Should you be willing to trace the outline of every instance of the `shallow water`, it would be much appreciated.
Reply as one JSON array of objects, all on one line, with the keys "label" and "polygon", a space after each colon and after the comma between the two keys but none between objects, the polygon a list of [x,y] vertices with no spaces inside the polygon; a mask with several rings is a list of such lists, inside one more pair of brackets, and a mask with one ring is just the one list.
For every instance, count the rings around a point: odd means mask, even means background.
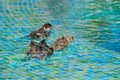
[{"label": "shallow water", "polygon": [[[59,0],[20,0],[0,0],[0,57],[0,79],[3,80],[9,79],[14,80],[102,80],[119,80],[120,78],[120,25],[120,0],[63,0],[65,1]],[[29,37],[26,37],[31,31],[40,28],[45,22],[50,22],[54,26],[51,32],[51,36],[47,40],[48,45],[50,45],[58,38],[66,35],[70,35],[75,37],[75,41],[69,45],[69,47],[64,50],[59,51],[55,51],[53,55],[48,59],[43,61],[36,59],[32,59],[28,57],[25,53],[29,48],[29,44],[31,40]]]}]

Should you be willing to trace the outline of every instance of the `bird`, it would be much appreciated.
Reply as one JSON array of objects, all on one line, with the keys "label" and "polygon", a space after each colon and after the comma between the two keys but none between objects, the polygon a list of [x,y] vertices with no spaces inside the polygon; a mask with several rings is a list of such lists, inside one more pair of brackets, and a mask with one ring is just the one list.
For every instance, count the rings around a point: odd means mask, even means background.
[{"label": "bird", "polygon": [[74,37],[70,36],[65,36],[61,37],[54,42],[51,46],[53,49],[54,50],[61,50],[66,48],[70,43],[74,41]]},{"label": "bird", "polygon": [[50,32],[52,28],[52,25],[49,23],[45,23],[42,27],[42,28],[37,29],[39,30],[32,31],[29,35],[31,38],[36,39],[37,39],[37,38],[42,40],[48,38],[46,37],[50,36]]},{"label": "bird", "polygon": [[26,52],[26,54],[31,56],[31,57],[43,60],[47,58],[48,57],[50,57],[53,53],[54,52],[53,48],[48,46],[45,41],[45,39],[43,40],[39,43],[32,41],[30,43],[30,47],[29,51]]}]

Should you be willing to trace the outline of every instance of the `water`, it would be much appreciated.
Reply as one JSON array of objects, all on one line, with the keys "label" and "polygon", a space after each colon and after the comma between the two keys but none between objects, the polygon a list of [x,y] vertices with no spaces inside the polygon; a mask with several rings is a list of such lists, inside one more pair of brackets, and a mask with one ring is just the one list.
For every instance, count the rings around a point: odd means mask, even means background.
[{"label": "water", "polygon": [[[63,0],[65,1],[59,0],[0,0],[0,80],[7,80],[5,79],[12,80],[102,80],[119,80],[120,78],[120,21],[120,0]],[[59,37],[67,35],[71,35],[75,37],[75,41],[71,44],[64,50],[59,51],[55,51],[52,56],[46,60],[42,61],[37,59],[30,59],[26,56],[25,52],[29,49],[29,44],[31,39],[25,36],[29,34],[33,30],[40,28],[45,22],[50,22],[54,27],[51,33],[51,35],[47,40],[48,45],[50,45]]]}]

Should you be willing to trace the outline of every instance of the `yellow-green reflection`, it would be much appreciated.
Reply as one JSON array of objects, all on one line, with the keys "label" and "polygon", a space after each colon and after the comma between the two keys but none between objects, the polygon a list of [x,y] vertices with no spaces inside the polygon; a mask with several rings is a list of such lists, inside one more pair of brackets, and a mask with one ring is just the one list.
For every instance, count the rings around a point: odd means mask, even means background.
[{"label": "yellow-green reflection", "polygon": [[82,29],[84,30],[84,34],[82,35],[84,39],[85,38],[90,39],[88,40],[92,42],[99,43],[109,41],[112,37],[112,32],[110,28],[108,26],[111,24],[109,23],[104,21],[96,20],[92,20],[84,22],[82,26],[83,28]]}]

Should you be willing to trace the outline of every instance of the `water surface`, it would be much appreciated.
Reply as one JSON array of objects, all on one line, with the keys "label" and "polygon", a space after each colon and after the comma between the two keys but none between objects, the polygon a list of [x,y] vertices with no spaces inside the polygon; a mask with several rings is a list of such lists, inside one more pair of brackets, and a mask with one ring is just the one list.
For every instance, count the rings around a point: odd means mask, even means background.
[{"label": "water surface", "polygon": [[[9,79],[16,80],[102,80],[119,80],[120,78],[120,25],[120,0],[63,0],[65,1],[57,0],[4,0],[0,0],[0,79],[3,80]],[[59,37],[67,35],[74,36],[75,40],[69,47],[64,50],[59,51],[55,51],[51,57],[46,60],[42,61],[37,59],[30,59],[26,56],[25,52],[29,49],[29,44],[31,40],[29,37],[24,37],[27,35],[33,30],[40,28],[45,22],[50,22],[54,27],[51,32],[51,36],[46,40],[49,46]]]}]

